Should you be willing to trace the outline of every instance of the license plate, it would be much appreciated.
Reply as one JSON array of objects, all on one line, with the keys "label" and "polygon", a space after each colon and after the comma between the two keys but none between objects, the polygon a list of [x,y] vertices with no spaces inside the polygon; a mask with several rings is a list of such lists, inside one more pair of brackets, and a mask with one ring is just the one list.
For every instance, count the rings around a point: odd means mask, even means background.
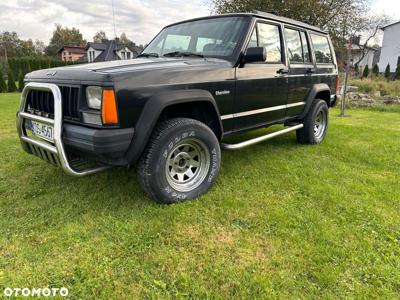
[{"label": "license plate", "polygon": [[35,135],[41,138],[50,142],[54,142],[53,133],[53,127],[39,122],[34,121],[30,121],[30,127],[34,135]]}]

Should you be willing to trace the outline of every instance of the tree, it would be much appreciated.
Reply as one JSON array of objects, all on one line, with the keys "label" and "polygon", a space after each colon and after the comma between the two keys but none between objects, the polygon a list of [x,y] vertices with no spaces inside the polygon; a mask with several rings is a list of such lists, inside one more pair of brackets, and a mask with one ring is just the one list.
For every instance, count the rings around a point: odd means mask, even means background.
[{"label": "tree", "polygon": [[31,39],[25,40],[21,40],[16,32],[11,32],[5,31],[2,33],[0,33],[0,55],[9,57],[23,57],[43,55],[39,47],[45,45],[40,41],[37,40],[34,44]]},{"label": "tree", "polygon": [[400,64],[398,64],[396,70],[395,75],[395,79],[398,80],[400,79]]},{"label": "tree", "polygon": [[[329,32],[334,44],[336,52],[339,57],[346,57],[346,43],[350,38],[362,33],[368,33],[366,46],[377,33],[379,29],[379,25],[386,23],[388,18],[380,16],[372,17],[369,14],[369,0],[298,0],[294,1],[280,0],[256,0],[252,1],[236,0],[211,0],[215,12],[220,13],[249,12],[254,10],[269,11],[273,11],[282,16],[291,18],[317,26]],[[365,48],[363,46],[363,54]]]},{"label": "tree", "polygon": [[385,75],[385,78],[389,80],[390,79],[391,71],[391,67],[389,63],[388,63],[387,67],[386,67],[384,75]]},{"label": "tree", "polygon": [[379,68],[378,64],[375,64],[373,67],[372,73],[373,73],[375,77],[378,77],[379,75]]},{"label": "tree", "polygon": [[8,91],[7,90],[7,88],[6,83],[4,79],[3,74],[0,68],[0,93]]},{"label": "tree", "polygon": [[15,83],[15,80],[14,79],[12,70],[10,69],[8,73],[8,79],[7,83],[8,85],[7,91],[10,92],[15,92],[17,91],[17,87]]},{"label": "tree", "polygon": [[39,55],[43,55],[45,52],[46,47],[44,43],[45,42],[39,41],[41,40],[36,40],[34,46],[35,50],[38,56]]},{"label": "tree", "polygon": [[100,31],[96,33],[93,38],[93,41],[97,43],[101,43],[104,40],[108,39],[105,32],[104,31]]},{"label": "tree", "polygon": [[362,78],[368,78],[370,71],[369,72],[369,67],[370,66],[366,65],[363,71]]},{"label": "tree", "polygon": [[45,49],[45,53],[50,56],[55,56],[58,50],[67,45],[70,46],[85,46],[86,42],[83,37],[79,30],[74,27],[70,28],[66,27],[62,27],[60,24],[56,24],[56,26],[49,44]]},{"label": "tree", "polygon": [[24,75],[22,71],[19,73],[18,86],[18,91],[21,92],[22,92],[22,91],[24,87]]},{"label": "tree", "polygon": [[119,38],[121,43],[125,45],[133,43],[130,39],[128,39],[125,33],[123,33],[119,36],[121,37]]}]

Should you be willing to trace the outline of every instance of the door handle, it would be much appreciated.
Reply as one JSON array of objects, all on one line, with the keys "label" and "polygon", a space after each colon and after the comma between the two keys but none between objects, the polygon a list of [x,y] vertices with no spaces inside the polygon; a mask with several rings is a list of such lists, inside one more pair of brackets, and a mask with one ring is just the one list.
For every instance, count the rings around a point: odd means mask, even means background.
[{"label": "door handle", "polygon": [[278,70],[277,73],[278,74],[282,74],[283,75],[284,74],[288,74],[289,73],[289,69],[286,68],[282,68]]},{"label": "door handle", "polygon": [[306,74],[313,74],[317,71],[315,69],[311,68],[310,68],[306,70]]}]

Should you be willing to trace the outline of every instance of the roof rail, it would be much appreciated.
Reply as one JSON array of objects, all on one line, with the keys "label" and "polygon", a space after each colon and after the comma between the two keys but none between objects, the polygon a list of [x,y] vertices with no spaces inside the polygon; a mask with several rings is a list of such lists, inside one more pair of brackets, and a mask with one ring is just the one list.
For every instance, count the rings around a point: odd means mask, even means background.
[{"label": "roof rail", "polygon": [[308,22],[303,22],[292,19],[285,17],[280,16],[273,12],[265,12],[257,10],[253,10],[251,13],[255,15],[280,21],[281,22],[285,22],[285,23],[310,29],[319,32],[324,33],[328,33],[326,31]]},{"label": "roof rail", "polygon": [[271,14],[277,16],[278,16],[278,13],[276,11],[272,10],[266,12],[257,10],[253,10],[252,13],[257,14],[261,14],[259,15],[266,14]]}]

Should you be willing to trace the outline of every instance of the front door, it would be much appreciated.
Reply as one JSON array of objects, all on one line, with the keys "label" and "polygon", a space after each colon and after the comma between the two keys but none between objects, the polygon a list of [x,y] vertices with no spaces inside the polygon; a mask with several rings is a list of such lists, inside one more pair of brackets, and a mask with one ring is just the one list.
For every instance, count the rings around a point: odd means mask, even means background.
[{"label": "front door", "polygon": [[248,47],[266,47],[267,58],[265,62],[249,63],[237,68],[236,73],[236,87],[235,112],[233,115],[235,119],[235,128],[238,130],[265,125],[269,123],[274,123],[284,119],[286,107],[288,86],[287,85],[287,67],[285,63],[282,39],[282,30],[281,25],[272,23],[266,23],[259,21],[255,26]]}]

